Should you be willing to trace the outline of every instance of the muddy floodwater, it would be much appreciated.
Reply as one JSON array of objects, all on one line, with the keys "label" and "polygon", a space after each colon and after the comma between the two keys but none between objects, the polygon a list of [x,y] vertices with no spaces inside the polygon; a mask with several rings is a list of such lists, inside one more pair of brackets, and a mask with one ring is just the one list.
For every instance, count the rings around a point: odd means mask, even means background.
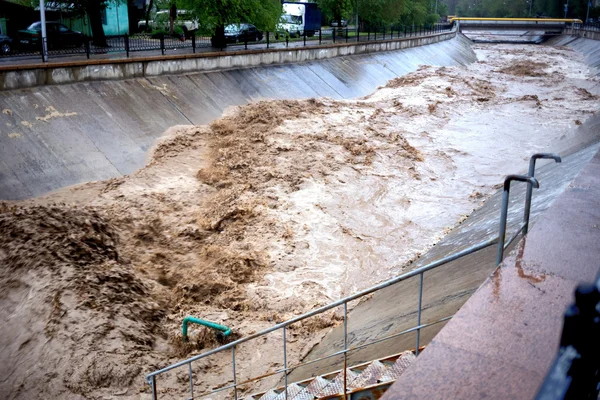
[{"label": "muddy floodwater", "polygon": [[[223,117],[206,126],[175,126],[153,148],[147,166],[129,176],[70,187],[38,199],[0,204],[0,305],[2,358],[0,392],[3,398],[103,397],[148,398],[144,374],[218,345],[213,333],[193,328],[190,343],[181,344],[180,325],[184,316],[191,315],[230,326],[239,338],[409,270],[411,262],[429,249],[494,193],[507,173],[524,173],[531,153],[564,150],[574,139],[579,125],[600,109],[600,86],[580,54],[564,47],[496,44],[473,45],[479,61],[466,67],[421,66],[416,72],[394,79],[364,98],[343,101],[328,99],[262,101],[228,109]],[[280,335],[275,333],[237,350],[238,381],[282,366]],[[331,313],[289,329],[288,363],[298,362],[340,318]],[[194,363],[197,393],[231,383],[229,352]],[[160,378],[159,393],[167,398],[182,396],[187,389],[187,369]],[[248,385],[246,393],[258,388]]]}]

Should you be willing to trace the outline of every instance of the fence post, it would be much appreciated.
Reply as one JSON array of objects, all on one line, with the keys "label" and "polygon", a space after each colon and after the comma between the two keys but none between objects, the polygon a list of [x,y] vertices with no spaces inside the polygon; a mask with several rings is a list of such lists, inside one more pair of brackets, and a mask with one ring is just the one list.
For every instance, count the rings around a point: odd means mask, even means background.
[{"label": "fence post", "polygon": [[348,26],[346,26],[346,43],[348,43]]},{"label": "fence post", "polygon": [[85,42],[86,44],[86,51],[87,59],[90,59],[90,38],[86,36]]},{"label": "fence post", "polygon": [[369,24],[368,33],[367,41],[370,41],[370,26]]},{"label": "fence post", "polygon": [[406,39],[406,24],[404,27],[404,36]]},{"label": "fence post", "polygon": [[377,28],[375,28],[374,33],[374,41],[378,40],[377,39]]},{"label": "fence post", "polygon": [[285,39],[286,47],[286,49],[289,45],[289,37],[286,35]]},{"label": "fence post", "polygon": [[267,50],[269,47],[269,42],[270,36],[270,32],[267,31]]},{"label": "fence post", "polygon": [[319,29],[319,45],[321,45],[322,41],[322,29]]},{"label": "fence post", "polygon": [[357,25],[356,31],[357,35],[357,42],[360,42],[360,29]]},{"label": "fence post", "polygon": [[304,29],[303,34],[303,45],[306,46],[306,32]]},{"label": "fence post", "polygon": [[383,40],[385,40],[386,36],[386,30],[384,25],[383,30]]},{"label": "fence post", "polygon": [[335,42],[336,31],[335,28],[332,28],[332,38],[334,44]]},{"label": "fence post", "polygon": [[164,35],[164,34],[165,33],[161,33],[160,40],[160,42],[161,52],[163,56],[165,53]]},{"label": "fence post", "polygon": [[127,58],[129,58],[130,46],[129,39],[129,35],[125,35],[124,39],[125,41],[125,46],[126,54]]},{"label": "fence post", "polygon": [[195,53],[196,49],[196,36],[195,32],[193,32],[192,39],[192,45],[193,53]]}]

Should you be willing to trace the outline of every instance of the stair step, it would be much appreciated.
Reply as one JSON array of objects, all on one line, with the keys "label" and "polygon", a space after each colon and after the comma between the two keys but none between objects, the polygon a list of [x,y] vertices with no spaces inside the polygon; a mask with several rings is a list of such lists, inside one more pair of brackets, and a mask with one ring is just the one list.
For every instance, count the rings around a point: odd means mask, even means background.
[{"label": "stair step", "polygon": [[320,376],[315,378],[300,392],[294,397],[293,396],[293,400],[313,400],[315,397],[315,395],[325,388],[328,384],[333,382]]},{"label": "stair step", "polygon": [[[287,399],[290,400],[294,398],[302,391],[306,388],[307,385],[303,385],[295,383],[293,383],[288,385],[287,395]],[[285,390],[284,390],[273,400],[285,400],[286,398],[285,394]]]},{"label": "stair step", "polygon": [[373,361],[352,381],[349,386],[353,388],[359,388],[371,385],[378,383],[380,378],[384,375],[388,368],[388,366],[383,363],[379,361]]},{"label": "stair step", "polygon": [[410,351],[406,351],[401,354],[393,365],[388,368],[383,375],[379,378],[378,382],[386,382],[396,380],[411,364],[417,357]]},{"label": "stair step", "polygon": [[283,391],[284,390],[276,389],[272,389],[268,391],[260,397],[260,400],[275,400]]},{"label": "stair step", "polygon": [[[317,398],[335,395],[344,393],[344,376],[343,371],[336,375],[334,379],[319,392],[314,396]],[[347,368],[346,377],[346,381],[350,382],[355,379],[358,375],[357,373]],[[347,386],[348,390],[351,387]]]}]

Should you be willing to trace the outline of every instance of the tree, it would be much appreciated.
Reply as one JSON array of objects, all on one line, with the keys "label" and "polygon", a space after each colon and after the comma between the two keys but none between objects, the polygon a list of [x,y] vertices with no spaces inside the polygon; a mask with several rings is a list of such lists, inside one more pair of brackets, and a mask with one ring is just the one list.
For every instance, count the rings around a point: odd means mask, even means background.
[{"label": "tree", "polygon": [[268,31],[274,31],[281,16],[282,8],[280,0],[186,0],[181,2],[185,4],[198,20],[203,30],[208,32],[213,35],[212,43],[214,47],[225,47],[226,43],[224,34],[225,26],[230,24],[251,23],[255,25],[259,30]]},{"label": "tree", "polygon": [[317,0],[318,6],[329,20],[337,21],[339,27],[342,19],[349,20],[353,13],[355,2],[355,0]]},{"label": "tree", "polygon": [[410,2],[410,0],[384,0],[360,0],[358,4],[358,9],[360,18],[372,26],[390,25],[398,22],[401,16],[405,11],[406,2]]}]

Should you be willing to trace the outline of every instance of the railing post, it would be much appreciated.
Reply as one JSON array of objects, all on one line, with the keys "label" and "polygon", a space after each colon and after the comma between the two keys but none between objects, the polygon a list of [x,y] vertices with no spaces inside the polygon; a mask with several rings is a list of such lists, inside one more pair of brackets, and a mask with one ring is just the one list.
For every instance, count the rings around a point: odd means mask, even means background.
[{"label": "railing post", "polygon": [[344,378],[344,399],[346,399],[347,389],[347,351],[348,347],[347,338],[347,304],[345,301],[344,306],[344,367],[343,365],[344,370],[343,374]]},{"label": "railing post", "polygon": [[385,40],[386,36],[386,30],[384,25],[383,30],[383,40]]},{"label": "railing post", "polygon": [[508,175],[505,179],[504,184],[504,188],[502,200],[500,223],[498,242],[498,247],[496,261],[496,266],[502,262],[503,258],[504,247],[506,231],[507,215],[508,211],[509,199],[510,185],[513,180],[518,181],[525,182],[539,189],[539,183],[534,177],[519,175]]},{"label": "railing post", "polygon": [[[420,274],[419,287],[418,308],[418,314],[417,327],[420,327],[421,323],[422,305],[423,283],[423,273]],[[420,328],[418,328],[416,332],[416,351],[415,353],[418,357],[419,352],[420,340]]]},{"label": "railing post", "polygon": [[158,396],[157,391],[156,380],[156,376],[153,375],[151,379],[152,398],[152,400],[157,400]]},{"label": "railing post", "polygon": [[234,392],[234,400],[237,400],[237,385],[236,370],[235,351],[235,346],[233,346],[232,349],[232,370],[233,374]]},{"label": "railing post", "polygon": [[269,38],[270,34],[267,30],[267,50],[269,47]]},{"label": "railing post", "polygon": [[248,50],[248,41],[247,36],[244,41],[245,50]]},{"label": "railing post", "polygon": [[289,37],[286,35],[285,39],[286,47],[286,49],[289,45]]},{"label": "railing post", "polygon": [[322,43],[322,29],[319,29],[319,45],[323,44]]},{"label": "railing post", "polygon": [[357,43],[360,42],[360,29],[357,25],[356,29],[357,41]]},{"label": "railing post", "polygon": [[129,39],[129,35],[125,35],[124,39],[125,43],[125,47],[126,53],[127,58],[129,58],[130,46]]},{"label": "railing post", "polygon": [[377,28],[375,28],[374,33],[374,41],[378,40],[377,39]]},{"label": "railing post", "polygon": [[370,41],[370,26],[369,24],[368,33],[367,41]]},{"label": "railing post", "polygon": [[160,42],[161,52],[163,56],[165,53],[165,48],[164,37],[164,33],[161,33],[160,38]]},{"label": "railing post", "polygon": [[195,32],[193,32],[192,37],[192,48],[194,54],[196,50],[196,36]]},{"label": "railing post", "polygon": [[[533,178],[535,174],[536,159],[553,159],[557,163],[561,163],[561,157],[554,153],[535,153],[530,159],[528,175]],[[523,224],[524,226],[523,231],[524,235],[528,233],[528,229],[532,197],[533,188],[530,184],[527,188],[526,198],[524,212]]]},{"label": "railing post", "polygon": [[86,51],[87,59],[90,59],[90,51],[91,53],[90,44],[90,38],[86,36],[85,38],[86,47]]},{"label": "railing post", "polygon": [[189,370],[190,393],[192,400],[194,396],[193,389],[193,373],[191,361],[189,364],[188,362]]},{"label": "railing post", "polygon": [[346,43],[348,43],[348,26],[346,26]]},{"label": "railing post", "polygon": [[285,400],[289,399],[288,398],[288,383],[287,362],[287,358],[286,337],[286,327],[285,325],[282,329],[283,344],[284,354],[284,388],[285,394],[284,396]]},{"label": "railing post", "polygon": [[306,44],[306,32],[304,29],[303,34],[303,45],[305,48]]}]

